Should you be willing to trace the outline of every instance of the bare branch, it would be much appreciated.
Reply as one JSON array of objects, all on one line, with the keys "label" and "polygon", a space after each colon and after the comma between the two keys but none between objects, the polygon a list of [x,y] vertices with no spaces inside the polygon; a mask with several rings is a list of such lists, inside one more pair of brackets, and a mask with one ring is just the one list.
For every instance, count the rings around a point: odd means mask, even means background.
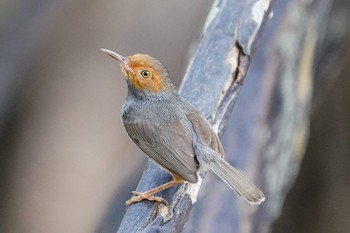
[{"label": "bare branch", "polygon": [[[180,89],[180,93],[210,119],[217,133],[221,134],[225,124],[224,124],[230,113],[243,83],[249,65],[252,46],[258,37],[258,33],[270,7],[270,1],[215,1],[209,15],[196,51],[191,61]],[[178,232],[182,230],[192,207],[196,200],[202,181],[195,184],[185,184],[180,187],[164,191],[160,195],[171,203],[170,211],[164,206],[148,202],[143,202],[130,206],[125,215],[118,232]],[[137,191],[143,191],[164,183],[171,179],[169,175],[150,161],[137,187]]]}]

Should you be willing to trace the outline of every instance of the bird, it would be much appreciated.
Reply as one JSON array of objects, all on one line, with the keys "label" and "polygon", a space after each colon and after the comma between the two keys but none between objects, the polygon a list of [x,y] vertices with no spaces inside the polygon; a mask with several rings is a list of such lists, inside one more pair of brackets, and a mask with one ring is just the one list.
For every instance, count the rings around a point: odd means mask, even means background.
[{"label": "bird", "polygon": [[235,168],[224,159],[225,153],[220,140],[207,120],[200,112],[179,94],[171,80],[169,72],[161,62],[146,54],[136,54],[125,57],[110,50],[101,48],[108,55],[118,61],[123,75],[127,83],[128,93],[121,110],[121,118],[127,133],[133,142],[153,161],[172,175],[173,180],[144,192],[133,191],[133,196],[126,202],[126,206],[145,200],[160,202],[168,205],[167,201],[160,197],[153,195],[159,192],[186,181],[190,183],[196,183],[200,172],[210,170],[220,178],[241,197],[252,204],[259,204],[265,200],[264,193]]}]

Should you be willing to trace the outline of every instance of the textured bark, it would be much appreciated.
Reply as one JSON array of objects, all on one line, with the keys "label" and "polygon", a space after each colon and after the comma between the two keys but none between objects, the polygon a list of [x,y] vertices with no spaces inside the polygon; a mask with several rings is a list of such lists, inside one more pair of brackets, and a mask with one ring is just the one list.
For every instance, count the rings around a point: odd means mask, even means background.
[{"label": "textured bark", "polygon": [[[180,92],[209,118],[217,132],[221,134],[241,87],[251,59],[253,61],[247,76],[245,91],[240,100],[242,104],[236,106],[237,115],[233,115],[223,140],[229,161],[247,173],[265,192],[267,201],[258,208],[234,199],[231,191],[213,177],[206,180],[203,190],[205,197],[196,206],[185,228],[185,232],[269,232],[272,224],[280,214],[287,193],[296,178],[308,138],[309,130],[310,107],[315,79],[313,67],[315,58],[323,40],[326,28],[325,23],[333,2],[325,1],[276,1],[271,11],[273,15],[262,32],[262,38],[252,59],[252,42],[256,40],[261,24],[254,21],[257,8],[265,12],[261,16],[261,20],[266,16],[269,3],[261,1],[231,4],[227,2],[214,3],[209,20],[181,87]],[[155,229],[166,232],[176,232],[181,230],[192,207],[190,199],[184,191],[176,201],[180,200],[174,210],[173,218],[161,226],[163,215],[156,214],[144,221],[137,219],[139,225],[130,224],[135,215],[128,211],[118,231],[122,232]],[[163,194],[169,201],[177,190],[172,190]],[[141,213],[139,207],[135,206],[136,212],[143,217],[151,215],[147,212]],[[138,188],[145,188],[142,180]],[[137,228],[125,228],[132,225]],[[214,21],[209,21],[214,14]],[[162,184],[165,180],[154,185]],[[140,206],[150,205],[144,203]]]},{"label": "textured bark", "polygon": [[254,178],[259,187],[263,187],[267,200],[257,208],[240,201],[235,202],[230,191],[225,188],[214,178],[206,181],[203,189],[205,196],[194,209],[189,221],[187,232],[271,232],[271,225],[280,214],[285,198],[297,175],[308,138],[309,130],[309,119],[314,80],[313,71],[314,56],[320,47],[326,28],[325,23],[332,5],[330,1],[276,1],[271,10],[273,16],[266,24],[259,40],[247,74],[245,85],[229,124],[222,139],[229,161]]},{"label": "textured bark", "polygon": [[[258,33],[267,17],[270,1],[215,1],[203,30],[201,39],[190,63],[180,89],[180,93],[203,113],[211,122],[216,132],[220,135],[230,114],[243,83],[249,65],[252,52],[252,46],[258,37]],[[177,232],[182,231],[195,201],[202,182],[192,185],[187,184],[159,193],[172,204],[170,210],[163,206],[148,202],[143,202],[130,206],[125,215],[118,232]],[[136,190],[144,191],[169,181],[170,176],[156,165],[149,162]]]}]

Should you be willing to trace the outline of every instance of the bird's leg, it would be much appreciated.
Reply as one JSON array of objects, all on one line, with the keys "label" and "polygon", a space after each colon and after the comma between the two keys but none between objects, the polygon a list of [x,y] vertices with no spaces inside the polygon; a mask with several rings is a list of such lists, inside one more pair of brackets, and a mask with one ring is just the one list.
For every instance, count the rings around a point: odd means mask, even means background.
[{"label": "bird's leg", "polygon": [[183,182],[183,180],[177,179],[176,178],[169,182],[152,189],[142,193],[141,192],[133,191],[134,196],[131,198],[125,203],[127,207],[134,203],[139,202],[146,199],[146,200],[159,202],[164,204],[169,207],[169,206],[168,202],[164,199],[160,197],[157,197],[153,196],[154,194],[169,188],[175,185]]}]

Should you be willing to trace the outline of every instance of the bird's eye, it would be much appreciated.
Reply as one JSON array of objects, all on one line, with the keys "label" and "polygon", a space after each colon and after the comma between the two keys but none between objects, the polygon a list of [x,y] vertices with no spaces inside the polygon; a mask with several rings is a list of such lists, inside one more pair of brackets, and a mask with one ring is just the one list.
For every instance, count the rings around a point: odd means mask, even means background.
[{"label": "bird's eye", "polygon": [[151,77],[151,72],[148,70],[142,70],[140,73],[142,77],[147,79]]}]

